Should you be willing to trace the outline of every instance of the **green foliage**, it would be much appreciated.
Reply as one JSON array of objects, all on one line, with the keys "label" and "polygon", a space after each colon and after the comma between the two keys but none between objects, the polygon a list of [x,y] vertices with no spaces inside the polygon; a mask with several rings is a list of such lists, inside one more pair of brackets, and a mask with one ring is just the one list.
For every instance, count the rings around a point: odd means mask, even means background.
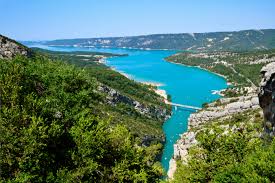
[{"label": "green foliage", "polygon": [[95,66],[87,68],[90,72],[90,76],[97,78],[97,80],[104,84],[105,84],[119,91],[123,94],[137,100],[142,100],[140,101],[146,104],[152,104],[159,105],[165,107],[169,109],[168,107],[159,96],[158,94],[157,94],[153,91],[154,87],[144,84],[140,84],[129,79],[122,75],[117,72],[114,71],[109,68],[102,66]]},{"label": "green foliage", "polygon": [[[48,58],[53,60],[58,59],[66,63],[72,64],[82,69],[84,68],[87,75],[87,77],[91,77],[96,79],[97,81],[117,90],[122,94],[130,98],[140,102],[148,106],[156,106],[160,108],[167,108],[167,114],[169,114],[171,110],[170,106],[164,104],[163,99],[153,91],[153,87],[139,83],[129,79],[117,72],[102,64],[98,62],[99,58],[95,56],[99,55],[104,57],[115,56],[124,56],[105,53],[85,52],[62,52],[50,51],[42,49],[35,48],[34,50],[39,56],[43,54],[43,57]],[[95,108],[95,113],[106,119],[112,118],[110,124],[124,124],[135,136],[139,136],[143,142],[147,144],[153,142],[162,142],[164,138],[162,128],[163,119],[159,119],[157,115],[149,117],[141,114],[136,111],[133,106],[122,103],[115,106],[105,105],[99,105],[103,102],[99,102]]]},{"label": "green foliage", "polygon": [[[256,128],[259,128],[252,124],[243,127],[243,125],[238,126],[234,131],[228,130],[226,131],[215,124],[210,127],[205,129],[198,133],[196,138],[200,143],[189,150],[189,158],[187,164],[183,164],[179,161],[177,164],[177,170],[175,174],[175,178],[172,182],[178,183],[185,182],[238,182],[273,182],[275,179],[275,139],[270,143],[267,142],[257,137],[257,133],[254,133]],[[243,119],[239,119],[243,123]],[[236,118],[232,119],[236,121]]]},{"label": "green foliage", "polygon": [[146,147],[140,146],[139,138],[135,138],[124,125],[116,125],[112,123],[112,119],[104,114],[104,110],[109,108],[103,104],[104,96],[97,91],[98,81],[85,70],[59,62],[53,62],[40,57],[34,59],[18,58],[11,61],[0,61],[0,145],[0,179],[4,182],[154,182],[158,181],[162,172],[161,167],[156,161],[157,156],[161,148],[160,143]]},{"label": "green foliage", "polygon": [[154,91],[155,88],[146,84],[138,83],[130,79],[104,65],[99,63],[100,58],[96,57],[97,56],[109,57],[114,56],[126,56],[124,55],[120,55],[107,53],[89,52],[62,52],[52,51],[36,48],[32,48],[36,53],[45,55],[53,59],[59,59],[67,63],[73,64],[77,66],[84,67],[89,71],[90,76],[96,78],[100,82],[113,88],[119,91],[124,95],[148,105],[152,104],[162,106],[171,111],[170,107],[164,104],[163,99],[158,96]]},{"label": "green foliage", "polygon": [[47,57],[49,57],[54,60],[61,60],[71,64],[73,64],[84,67],[85,66],[92,66],[101,65],[99,62],[102,58],[114,56],[126,56],[126,54],[119,54],[105,53],[97,52],[77,51],[68,52],[56,51],[52,51],[39,48],[32,48],[32,50],[35,54],[40,56],[43,55]]},{"label": "green foliage", "polygon": [[243,86],[244,85],[252,85],[249,83],[247,83],[247,80],[245,78],[234,72],[233,71],[232,69],[228,67],[223,65],[224,64],[217,64],[215,65],[209,69],[210,71],[218,73],[222,75],[226,76],[227,81],[230,82],[231,82],[238,86],[239,85]]},{"label": "green foliage", "polygon": [[259,82],[260,84],[260,71],[265,64],[251,64],[253,65],[245,64],[237,64],[236,67],[235,66],[237,72],[242,73],[245,77],[249,79],[256,85],[258,85]]}]

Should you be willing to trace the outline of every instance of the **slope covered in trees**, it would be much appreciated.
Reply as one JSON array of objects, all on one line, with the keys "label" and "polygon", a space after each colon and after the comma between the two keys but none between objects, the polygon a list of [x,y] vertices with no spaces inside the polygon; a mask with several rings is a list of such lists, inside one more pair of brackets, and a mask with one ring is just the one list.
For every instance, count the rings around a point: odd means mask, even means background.
[{"label": "slope covered in trees", "polygon": [[[135,113],[131,114],[124,111],[130,110],[125,106],[119,106],[117,111],[112,112],[113,109],[104,103],[105,95],[97,90],[99,83],[96,78],[92,77],[87,70],[59,62],[49,60],[43,57],[29,58],[19,57],[10,61],[0,60],[0,92],[1,96],[0,111],[0,140],[1,144],[0,155],[0,176],[2,181],[23,182],[79,182],[83,181],[94,182],[157,182],[162,172],[160,164],[156,160],[162,145],[156,142],[147,147],[140,146],[143,133],[138,137],[129,132],[127,123],[136,122],[144,125],[138,128],[146,128],[146,122],[157,123],[157,120],[147,119]],[[126,115],[120,116],[122,110]]]},{"label": "slope covered in trees", "polygon": [[262,30],[247,30],[228,32],[220,32],[198,33],[191,33],[169,34],[160,34],[139,36],[119,37],[95,38],[69,39],[57,40],[42,42],[42,44],[52,45],[59,46],[68,46],[103,47],[116,47],[139,48],[162,49],[184,50],[201,51],[238,51],[257,50],[261,50],[275,48],[275,29],[264,29]]}]

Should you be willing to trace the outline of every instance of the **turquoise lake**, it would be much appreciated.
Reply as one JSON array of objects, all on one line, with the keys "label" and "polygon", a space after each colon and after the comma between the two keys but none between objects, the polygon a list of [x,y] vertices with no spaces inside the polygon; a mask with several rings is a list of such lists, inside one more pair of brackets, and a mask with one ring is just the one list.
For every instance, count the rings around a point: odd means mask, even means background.
[{"label": "turquoise lake", "polygon": [[[68,47],[50,47],[38,45],[34,46],[55,51],[90,51],[114,53],[127,54],[130,56],[109,58],[105,61],[107,65],[122,73],[126,74],[136,81],[145,82],[143,81],[163,84],[159,88],[164,90],[172,96],[172,102],[175,103],[183,104],[201,107],[203,103],[212,101],[220,97],[212,94],[212,90],[218,90],[226,88],[227,86],[225,79],[219,76],[204,70],[198,68],[185,66],[171,63],[165,61],[164,58],[177,52],[176,51],[156,50],[142,50],[130,49],[108,48],[90,48]],[[195,111],[186,110],[179,108],[173,108],[173,113],[170,119],[169,119],[164,123],[163,128],[166,137],[166,141],[161,161],[163,168],[167,171],[169,167],[169,162],[173,154],[173,146],[180,137],[180,134],[184,133],[187,129],[187,123],[189,115]]]}]

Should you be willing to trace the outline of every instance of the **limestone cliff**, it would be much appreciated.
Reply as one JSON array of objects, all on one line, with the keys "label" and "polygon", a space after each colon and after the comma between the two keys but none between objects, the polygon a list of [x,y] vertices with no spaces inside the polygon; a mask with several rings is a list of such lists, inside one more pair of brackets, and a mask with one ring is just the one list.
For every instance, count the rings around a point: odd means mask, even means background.
[{"label": "limestone cliff", "polygon": [[120,103],[123,103],[133,107],[137,112],[150,118],[155,118],[162,121],[167,120],[170,116],[170,112],[165,108],[157,107],[153,105],[152,106],[143,104],[138,101],[134,100],[131,98],[121,94],[121,93],[109,87],[104,85],[100,85],[98,89],[102,92],[107,94],[106,101],[108,104],[112,105],[116,105]]},{"label": "limestone cliff", "polygon": [[[271,62],[261,69],[262,78],[259,90],[258,97],[256,96],[257,90],[247,96],[244,96],[232,98],[226,98],[219,100],[219,104],[217,106],[217,101],[208,105],[207,107],[197,113],[192,114],[189,119],[188,132],[184,133],[178,141],[174,146],[174,156],[170,163],[170,167],[168,175],[171,179],[176,169],[176,159],[180,159],[182,163],[187,163],[188,151],[192,146],[197,144],[196,135],[200,130],[202,130],[206,124],[218,119],[222,121],[227,118],[229,118],[233,115],[237,113],[245,113],[245,111],[254,110],[257,110],[260,106],[263,110],[264,122],[263,121],[264,133],[270,136],[275,136],[275,62]],[[239,130],[234,124],[232,128],[228,125],[219,125],[227,130]],[[256,134],[257,137],[262,136],[262,133]]]},{"label": "limestone cliff", "polygon": [[262,76],[262,80],[260,84],[259,101],[261,107],[262,107],[264,114],[265,121],[264,125],[265,133],[271,136],[275,136],[275,64],[274,62],[269,64],[262,68],[261,72]]},{"label": "limestone cliff", "polygon": [[[187,163],[188,153],[190,147],[197,144],[196,135],[200,130],[204,129],[204,125],[206,125],[210,123],[214,120],[224,121],[225,119],[229,118],[234,115],[239,113],[243,113],[249,110],[256,110],[260,108],[258,99],[257,95],[257,91],[253,90],[253,91],[245,96],[236,97],[230,98],[223,98],[219,100],[209,104],[202,110],[195,113],[191,114],[188,120],[188,131],[180,136],[181,137],[174,146],[174,156],[170,161],[170,165],[168,173],[168,176],[171,180],[176,170],[176,160],[181,160],[182,163]],[[231,128],[228,123],[220,126],[222,128],[226,131],[233,131],[238,130],[238,127],[234,125]]]},{"label": "limestone cliff", "polygon": [[32,51],[28,48],[23,45],[20,44],[15,41],[4,36],[0,35],[0,59],[10,59],[16,56],[17,55],[30,56],[32,55]]},{"label": "limestone cliff", "polygon": [[208,107],[196,113],[191,114],[188,120],[188,129],[190,129],[198,127],[211,120],[218,118],[222,118],[230,116],[237,113],[243,112],[250,109],[255,109],[259,108],[259,102],[256,93],[253,93],[247,96],[234,97],[230,98],[223,98],[213,103],[208,104]]}]

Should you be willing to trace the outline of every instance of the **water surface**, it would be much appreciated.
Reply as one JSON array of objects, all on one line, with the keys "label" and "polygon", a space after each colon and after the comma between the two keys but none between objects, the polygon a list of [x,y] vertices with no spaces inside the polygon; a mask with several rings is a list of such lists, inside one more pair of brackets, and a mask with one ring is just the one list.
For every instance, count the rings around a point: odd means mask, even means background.
[{"label": "water surface", "polygon": [[[226,83],[225,79],[221,77],[201,69],[193,67],[189,67],[164,61],[164,58],[177,52],[176,51],[156,50],[140,50],[130,49],[108,48],[90,48],[68,47],[56,47],[38,46],[42,48],[57,51],[88,51],[105,52],[121,54],[127,54],[130,56],[109,58],[105,61],[107,65],[131,77],[135,80],[140,81],[154,82],[163,84],[158,88],[166,90],[166,92],[172,96],[172,102],[175,103],[183,104],[201,107],[203,103],[212,101],[220,97],[212,94],[212,90],[218,90],[226,88]],[[166,141],[161,161],[163,168],[167,171],[169,167],[169,162],[173,154],[173,146],[179,138],[181,134],[187,130],[187,120],[192,111],[179,108],[173,108],[173,116],[165,122],[163,126],[163,129],[166,136]]]}]

